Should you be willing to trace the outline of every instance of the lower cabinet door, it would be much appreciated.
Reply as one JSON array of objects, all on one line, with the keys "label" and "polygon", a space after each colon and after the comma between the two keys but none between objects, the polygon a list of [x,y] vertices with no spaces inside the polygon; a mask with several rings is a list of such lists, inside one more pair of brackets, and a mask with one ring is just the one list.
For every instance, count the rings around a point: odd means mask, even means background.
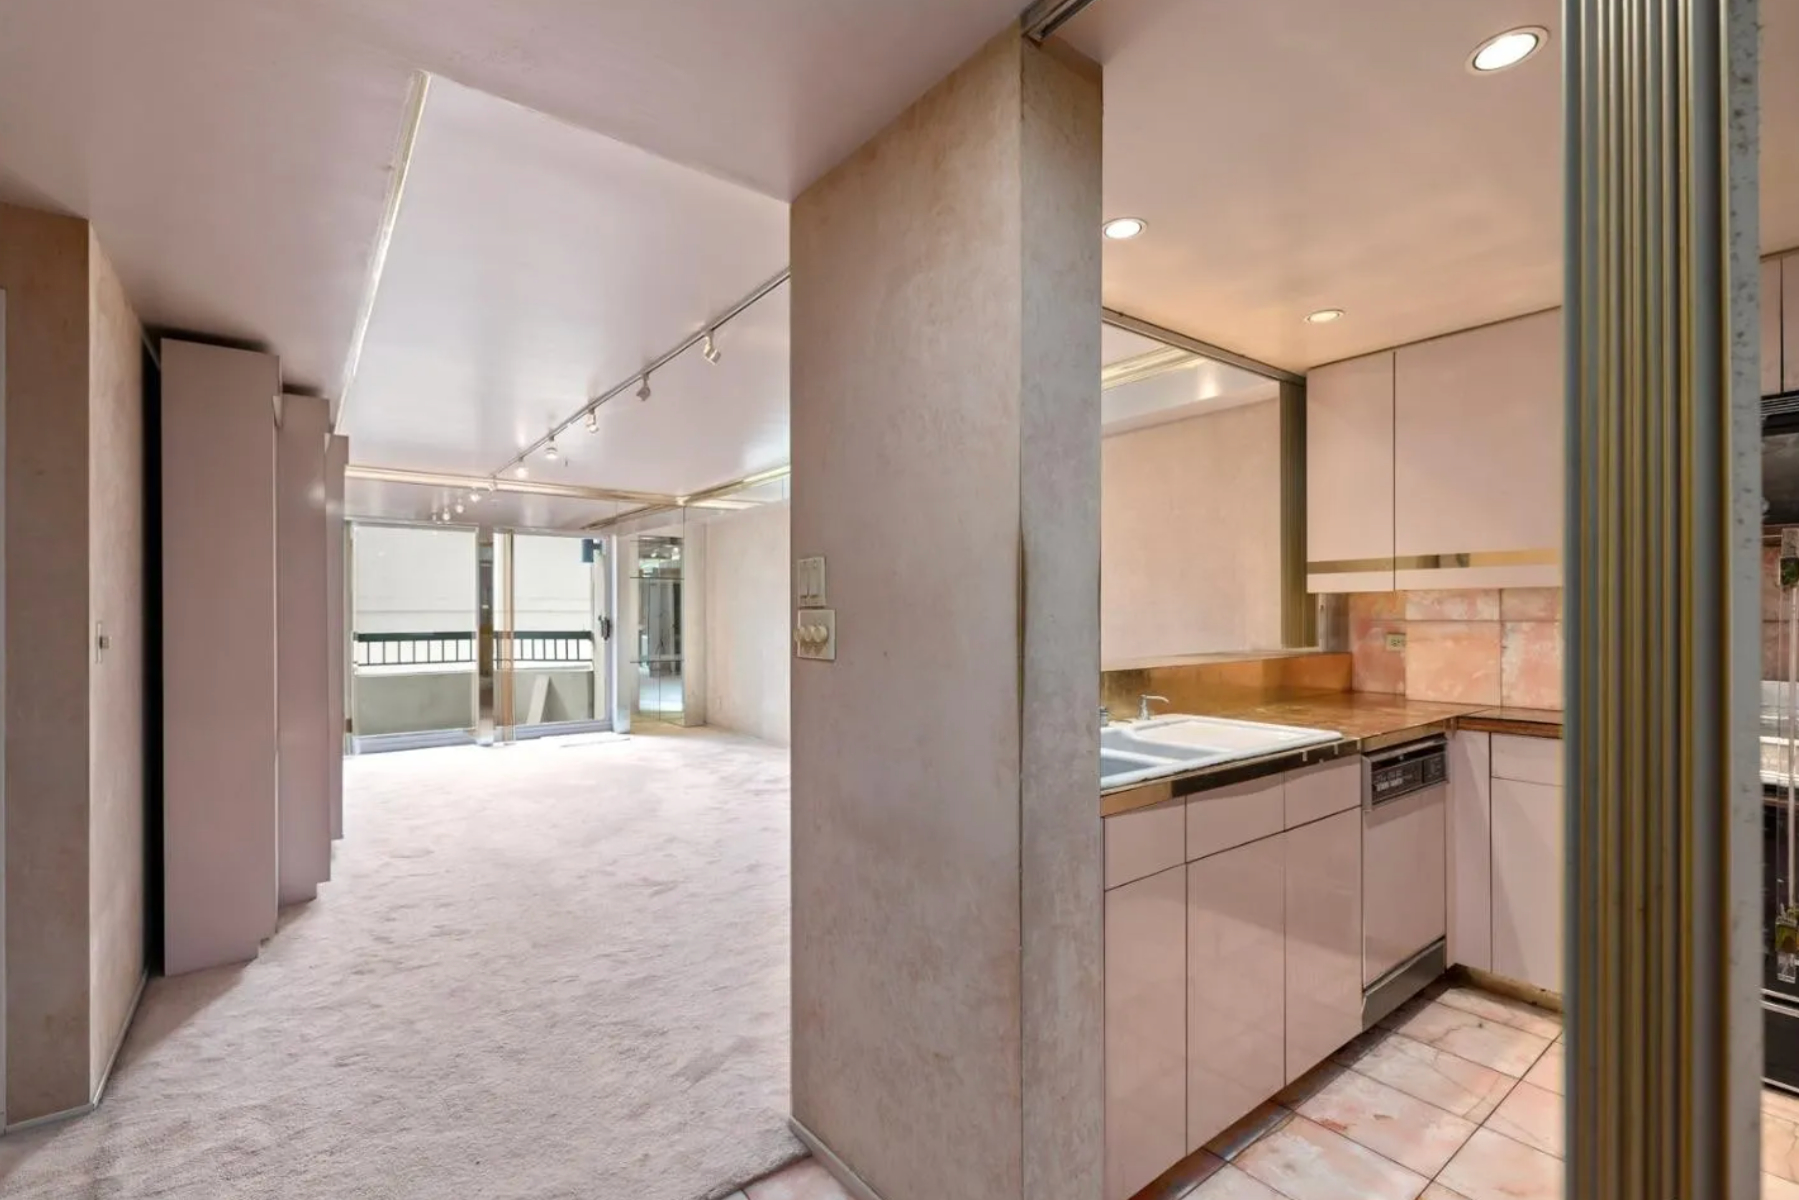
[{"label": "lower cabinet door", "polygon": [[1565,877],[1562,788],[1496,777],[1492,782],[1492,952],[1494,973],[1560,994]]},{"label": "lower cabinet door", "polygon": [[1285,948],[1284,833],[1196,861],[1187,867],[1187,989],[1188,993],[1187,1116],[1187,1151],[1198,1149],[1285,1085]]},{"label": "lower cabinet door", "polygon": [[1287,832],[1285,882],[1286,944],[1284,990],[1286,1001],[1285,1082],[1296,1079],[1361,1032],[1362,998],[1362,814],[1359,808]]},{"label": "lower cabinet door", "polygon": [[1125,1200],[1186,1155],[1186,866],[1180,865],[1104,893],[1105,1001],[1105,1200]]}]

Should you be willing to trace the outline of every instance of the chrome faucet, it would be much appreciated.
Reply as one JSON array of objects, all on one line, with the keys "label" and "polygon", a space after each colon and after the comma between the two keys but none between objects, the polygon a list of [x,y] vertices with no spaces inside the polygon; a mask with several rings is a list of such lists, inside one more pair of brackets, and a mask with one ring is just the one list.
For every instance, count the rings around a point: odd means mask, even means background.
[{"label": "chrome faucet", "polygon": [[1152,702],[1165,704],[1169,703],[1168,698],[1160,695],[1146,694],[1140,696],[1140,700],[1137,719],[1141,721],[1149,720],[1154,715],[1151,708]]}]

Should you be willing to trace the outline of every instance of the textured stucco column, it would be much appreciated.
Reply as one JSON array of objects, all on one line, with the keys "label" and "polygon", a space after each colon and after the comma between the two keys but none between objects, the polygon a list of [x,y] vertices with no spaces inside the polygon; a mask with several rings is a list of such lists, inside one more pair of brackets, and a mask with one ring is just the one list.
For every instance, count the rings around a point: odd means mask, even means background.
[{"label": "textured stucco column", "polygon": [[1096,67],[1064,61],[1009,32],[996,39],[797,199],[792,211],[792,554],[827,556],[828,600],[837,613],[837,661],[793,663],[793,1100],[796,1123],[883,1200],[1091,1200],[1102,1192],[1101,842],[1097,795],[1101,87]]},{"label": "textured stucco column", "polygon": [[310,901],[330,875],[331,809],[330,755],[339,750],[330,743],[330,658],[326,462],[330,418],[328,401],[315,396],[284,396],[277,440],[277,598],[279,761],[279,899],[283,905]]},{"label": "textured stucco column", "polygon": [[1756,0],[1571,0],[1564,6],[1568,166],[1567,321],[1569,420],[1567,555],[1569,877],[1568,1196],[1612,1200],[1748,1200],[1758,1194],[1762,852],[1759,762],[1760,500]]}]

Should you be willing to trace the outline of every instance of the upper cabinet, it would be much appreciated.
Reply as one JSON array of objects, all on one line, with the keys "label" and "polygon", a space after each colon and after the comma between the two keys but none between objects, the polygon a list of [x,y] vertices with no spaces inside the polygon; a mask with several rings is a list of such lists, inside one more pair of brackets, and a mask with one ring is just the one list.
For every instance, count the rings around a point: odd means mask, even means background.
[{"label": "upper cabinet", "polygon": [[1394,542],[1394,353],[1389,351],[1318,368],[1308,374],[1306,407],[1308,592],[1392,591]]},{"label": "upper cabinet", "polygon": [[1550,311],[1399,348],[1394,362],[1394,553],[1398,559],[1395,580],[1398,589],[1560,585],[1565,431],[1562,313]]},{"label": "upper cabinet", "polygon": [[[1789,285],[1799,284],[1799,266],[1793,266],[1796,256],[1785,259],[1771,258],[1762,261],[1760,275],[1761,290],[1760,307],[1760,393],[1765,396],[1778,393],[1793,385],[1789,382],[1783,386],[1783,337],[1782,326],[1783,268],[1789,275]],[[1799,311],[1790,319],[1799,320]],[[1794,369],[1799,371],[1799,362],[1795,362]]]}]

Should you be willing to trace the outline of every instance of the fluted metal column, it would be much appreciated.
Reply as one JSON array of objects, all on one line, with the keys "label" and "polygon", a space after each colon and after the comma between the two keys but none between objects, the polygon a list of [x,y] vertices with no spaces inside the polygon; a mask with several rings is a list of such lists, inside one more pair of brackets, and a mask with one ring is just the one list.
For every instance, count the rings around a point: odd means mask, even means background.
[{"label": "fluted metal column", "polygon": [[1758,1194],[1760,793],[1755,748],[1759,709],[1758,583],[1759,479],[1756,367],[1756,0],[1564,0],[1568,190],[1567,325],[1569,405],[1568,547],[1569,1079],[1568,1196],[1588,1200],[1748,1200]]}]

